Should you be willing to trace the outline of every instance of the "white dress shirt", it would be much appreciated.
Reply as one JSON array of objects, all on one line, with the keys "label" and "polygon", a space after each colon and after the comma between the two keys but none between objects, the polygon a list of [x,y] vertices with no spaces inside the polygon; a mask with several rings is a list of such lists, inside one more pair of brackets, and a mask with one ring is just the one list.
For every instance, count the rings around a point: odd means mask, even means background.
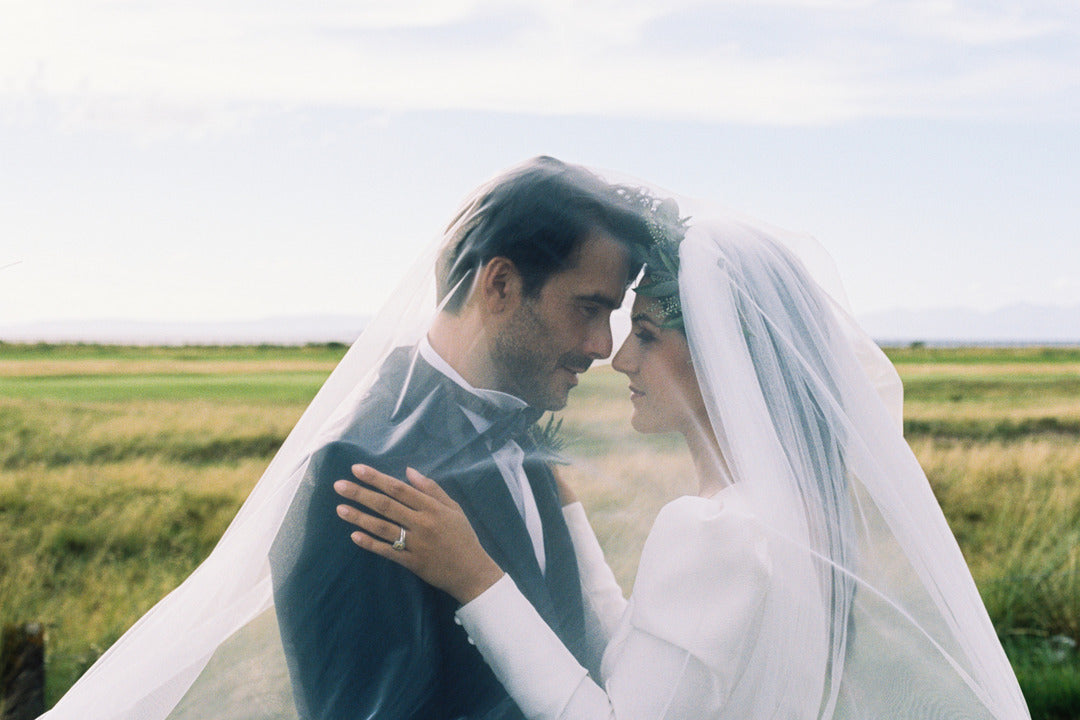
[{"label": "white dress shirt", "polygon": [[[523,520],[530,537],[538,564],[542,573],[546,572],[546,560],[542,525],[534,496],[523,466],[525,452],[516,442],[510,440],[498,448],[490,448],[493,458]],[[431,366],[468,392],[502,409],[520,409],[526,407],[528,403],[512,395],[495,390],[474,387],[446,362],[431,345],[426,336],[419,343],[420,356]],[[487,431],[492,422],[462,406],[463,411],[479,434]]]}]

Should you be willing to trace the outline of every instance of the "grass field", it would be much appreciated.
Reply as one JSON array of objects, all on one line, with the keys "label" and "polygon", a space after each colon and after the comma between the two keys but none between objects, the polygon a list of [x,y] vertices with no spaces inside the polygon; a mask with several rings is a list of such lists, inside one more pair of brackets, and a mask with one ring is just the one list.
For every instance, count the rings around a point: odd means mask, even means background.
[{"label": "grass field", "polygon": [[[204,559],[314,393],[343,353],[343,347],[134,348],[0,344],[0,624],[40,620],[48,627],[48,704],[52,704],[107,646]],[[1009,653],[1036,719],[1080,717],[1080,665],[1074,643],[1080,636],[1080,349],[939,349],[913,348],[889,351],[906,384],[905,432],[931,481]],[[606,368],[588,372],[564,414],[564,432],[580,462],[568,471],[584,500],[621,584],[631,587],[640,545],[659,506],[690,488],[689,459],[673,436],[630,436],[624,379]]]}]

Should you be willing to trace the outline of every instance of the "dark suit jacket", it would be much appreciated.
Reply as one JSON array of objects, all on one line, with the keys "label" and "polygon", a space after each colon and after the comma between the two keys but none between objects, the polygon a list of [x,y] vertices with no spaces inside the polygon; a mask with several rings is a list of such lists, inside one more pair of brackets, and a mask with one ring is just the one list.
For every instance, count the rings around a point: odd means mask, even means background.
[{"label": "dark suit jacket", "polygon": [[331,489],[335,479],[352,478],[350,466],[360,461],[401,479],[408,465],[435,479],[464,509],[486,551],[508,574],[573,653],[584,662],[583,613],[577,565],[550,469],[543,462],[527,460],[525,466],[543,524],[547,574],[541,573],[525,525],[487,447],[455,400],[453,383],[408,348],[398,348],[384,363],[351,428],[314,455],[271,550],[275,603],[298,712],[306,720],[345,720],[355,718],[521,718],[521,714],[452,617],[458,605],[450,596],[423,583],[405,569],[356,547],[348,537],[352,527],[336,516],[335,507],[343,500]]}]

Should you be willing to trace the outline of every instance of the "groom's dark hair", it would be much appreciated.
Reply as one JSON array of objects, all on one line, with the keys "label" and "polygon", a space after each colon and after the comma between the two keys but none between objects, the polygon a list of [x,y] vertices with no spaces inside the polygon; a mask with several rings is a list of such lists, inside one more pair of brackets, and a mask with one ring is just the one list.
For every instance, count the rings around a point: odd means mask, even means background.
[{"label": "groom's dark hair", "polygon": [[446,312],[457,313],[469,292],[470,272],[496,257],[505,257],[512,261],[523,279],[523,292],[526,297],[535,297],[551,274],[571,268],[577,259],[577,251],[592,229],[602,229],[627,246],[631,256],[630,280],[638,274],[645,252],[652,241],[646,217],[644,190],[608,184],[582,167],[564,163],[551,157],[541,156],[528,161],[492,181],[467,202],[448,228],[449,239],[437,266],[437,289],[440,303],[452,292],[444,305]]}]

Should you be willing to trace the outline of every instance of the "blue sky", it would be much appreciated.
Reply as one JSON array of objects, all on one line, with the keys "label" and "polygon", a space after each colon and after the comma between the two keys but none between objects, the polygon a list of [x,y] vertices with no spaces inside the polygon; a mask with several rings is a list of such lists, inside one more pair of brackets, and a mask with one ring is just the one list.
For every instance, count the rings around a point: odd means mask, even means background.
[{"label": "blue sky", "polygon": [[440,229],[468,190],[506,166],[540,153],[624,172],[815,236],[834,256],[857,314],[893,307],[994,307],[1015,303],[1080,305],[1080,7],[1076,3],[874,2],[863,0],[777,0],[773,2],[481,2],[449,0],[402,2],[177,2],[0,0],[5,21],[0,28],[0,323],[104,317],[179,320],[235,319],[311,313],[372,313],[409,262]]}]

